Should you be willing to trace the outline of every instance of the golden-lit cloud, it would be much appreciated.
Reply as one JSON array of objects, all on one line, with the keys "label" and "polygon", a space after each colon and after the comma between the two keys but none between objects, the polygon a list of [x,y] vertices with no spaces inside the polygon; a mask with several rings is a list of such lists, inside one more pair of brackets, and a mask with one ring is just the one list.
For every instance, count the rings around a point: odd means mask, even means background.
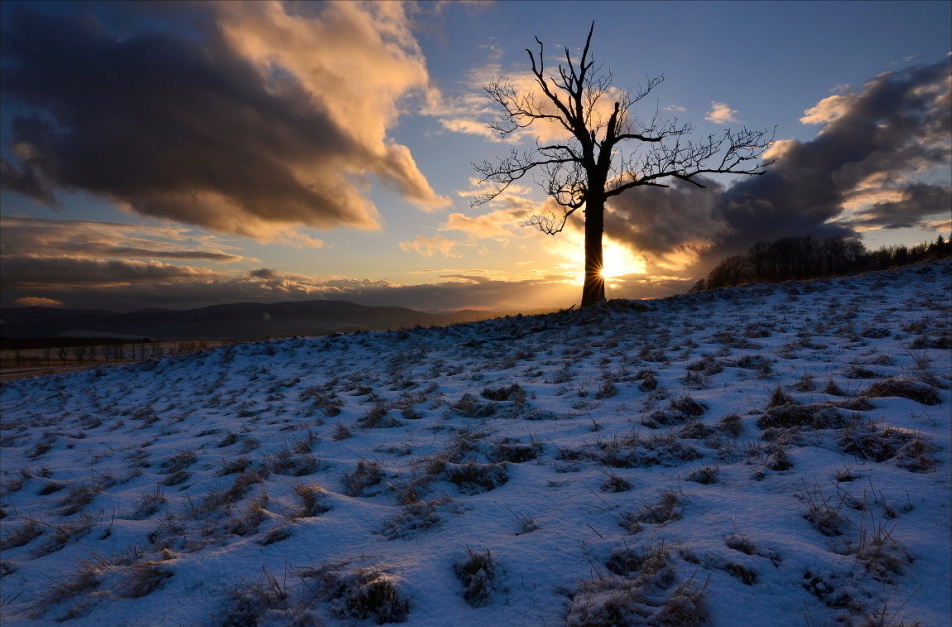
[{"label": "golden-lit cloud", "polygon": [[836,94],[823,99],[814,106],[809,108],[804,112],[804,116],[800,117],[800,122],[804,124],[818,124],[825,125],[837,120],[850,111],[856,100],[856,94]]},{"label": "golden-lit cloud", "polygon": [[[402,3],[331,2],[327,3],[219,2],[198,3],[102,5],[101,12],[122,12],[122,33],[110,33],[108,18],[95,28],[71,15],[45,14],[36,6],[21,5],[12,10],[4,31],[4,98],[31,105],[14,113],[9,143],[11,158],[2,161],[4,187],[54,206],[56,190],[80,190],[104,197],[132,212],[267,241],[279,241],[300,226],[324,229],[346,226],[367,229],[380,228],[380,216],[368,197],[370,181],[377,181],[425,211],[447,206],[450,200],[435,193],[407,147],[395,142],[391,132],[404,110],[431,93],[426,65]],[[189,20],[190,31],[156,28],[155,14]],[[32,44],[36,41],[46,41],[41,55]]]},{"label": "golden-lit cloud", "polygon": [[858,229],[866,230],[923,227],[929,228],[929,224],[935,223],[938,216],[943,216],[937,223],[945,223],[952,203],[952,189],[948,186],[943,186],[921,183],[912,183],[897,189],[893,188],[871,189],[848,198],[844,206],[844,213],[838,221]]},{"label": "golden-lit cloud", "polygon": [[937,234],[948,234],[952,229],[952,218],[946,217],[941,219],[925,221],[924,225],[926,228]]},{"label": "golden-lit cloud", "polygon": [[706,114],[705,119],[710,122],[717,124],[725,124],[739,121],[735,115],[739,112],[725,103],[719,102],[712,102],[710,111]]},{"label": "golden-lit cloud", "polygon": [[[387,135],[401,113],[401,102],[410,92],[427,90],[429,80],[424,57],[413,34],[402,3],[333,2],[322,5],[320,12],[303,7],[292,11],[287,4],[279,2],[239,2],[218,4],[218,21],[225,39],[234,50],[254,63],[265,78],[276,72],[287,73],[307,91],[314,103],[329,114],[335,125],[352,138],[362,154],[355,154],[354,170],[371,172],[421,208],[430,210],[448,205],[449,200],[435,194],[416,164],[408,148],[390,141]],[[290,78],[282,76],[278,84]],[[306,168],[299,175],[308,176]]]},{"label": "golden-lit cloud", "polygon": [[399,243],[400,249],[409,252],[413,252],[423,256],[431,257],[438,253],[444,257],[458,257],[459,255],[454,253],[454,250],[459,243],[441,236],[427,237],[421,235],[416,237],[413,241]]},{"label": "golden-lit cloud", "polygon": [[63,306],[64,302],[53,299],[41,297],[22,297],[13,301],[13,304],[26,307],[49,307],[58,308]]},{"label": "golden-lit cloud", "polygon": [[506,240],[520,236],[525,236],[523,224],[528,215],[521,209],[501,209],[473,216],[458,212],[450,214],[440,230],[453,230],[463,232],[475,238],[488,238]]},{"label": "golden-lit cloud", "polygon": [[[566,140],[572,135],[565,127],[554,119],[536,119],[526,128],[516,128],[510,133],[502,135],[491,127],[491,123],[506,127],[509,119],[500,105],[489,98],[484,88],[498,81],[501,87],[509,92],[515,101],[526,103],[528,107],[542,114],[556,116],[560,114],[559,110],[543,92],[535,76],[528,70],[506,70],[495,60],[495,50],[490,61],[468,72],[462,90],[452,95],[441,93],[431,99],[428,113],[437,117],[444,128],[455,132],[479,136],[491,141],[513,143],[538,140],[542,144]],[[602,128],[612,114],[615,102],[624,100],[624,91],[614,86],[602,91],[593,89],[585,96],[591,107],[589,123],[592,128]],[[545,76],[557,76],[557,63],[546,67]]]},{"label": "golden-lit cloud", "polygon": [[782,159],[790,150],[796,146],[798,142],[796,140],[780,139],[773,142],[763,154],[763,160],[768,161],[778,159]]}]

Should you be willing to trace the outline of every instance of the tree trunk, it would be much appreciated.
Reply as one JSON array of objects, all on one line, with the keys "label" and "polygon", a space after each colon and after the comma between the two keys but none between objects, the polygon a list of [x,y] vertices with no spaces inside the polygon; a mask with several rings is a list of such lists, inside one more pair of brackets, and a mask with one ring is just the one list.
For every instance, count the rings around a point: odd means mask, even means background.
[{"label": "tree trunk", "polygon": [[602,240],[604,228],[604,200],[594,201],[588,201],[585,210],[585,272],[581,307],[586,307],[601,302],[605,300],[605,290],[604,279],[602,275],[603,265],[603,251]]}]

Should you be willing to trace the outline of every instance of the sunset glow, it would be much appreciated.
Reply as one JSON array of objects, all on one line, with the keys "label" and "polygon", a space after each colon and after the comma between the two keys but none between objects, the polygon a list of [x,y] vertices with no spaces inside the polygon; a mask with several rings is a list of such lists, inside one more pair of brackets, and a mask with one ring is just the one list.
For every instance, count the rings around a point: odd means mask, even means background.
[{"label": "sunset glow", "polygon": [[[643,257],[625,246],[606,238],[603,242],[603,259],[604,263],[600,276],[610,284],[614,280],[633,275],[644,275],[647,271],[647,265]],[[569,276],[566,282],[579,286],[584,283],[584,239],[581,233],[561,233],[558,239],[553,238],[548,244],[551,253],[564,259],[558,264]]]}]

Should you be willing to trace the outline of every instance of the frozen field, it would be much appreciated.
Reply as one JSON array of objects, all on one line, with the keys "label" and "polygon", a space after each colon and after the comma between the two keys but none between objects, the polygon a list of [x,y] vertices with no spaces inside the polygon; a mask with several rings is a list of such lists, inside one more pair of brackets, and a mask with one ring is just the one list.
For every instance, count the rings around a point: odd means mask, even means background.
[{"label": "frozen field", "polygon": [[7,383],[2,386],[2,618],[5,627],[54,624],[85,626],[361,625],[394,622],[424,626],[793,625],[948,625],[950,621],[950,345],[950,263],[945,262],[849,278],[736,288],[645,302],[618,301],[588,310],[424,329],[277,340],[216,348],[193,355]]}]

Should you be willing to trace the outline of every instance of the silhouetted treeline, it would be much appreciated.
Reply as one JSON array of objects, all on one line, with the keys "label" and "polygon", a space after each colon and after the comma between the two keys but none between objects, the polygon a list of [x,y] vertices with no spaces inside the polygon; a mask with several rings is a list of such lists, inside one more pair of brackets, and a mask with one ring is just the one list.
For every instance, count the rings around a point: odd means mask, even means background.
[{"label": "silhouetted treeline", "polygon": [[[198,341],[162,342],[145,339],[90,338],[76,337],[65,337],[63,338],[32,338],[28,339],[4,338],[0,341],[0,367],[11,367],[84,365],[146,360],[191,353],[209,348],[209,342]],[[218,345],[222,342],[212,342],[211,345]]]},{"label": "silhouetted treeline", "polygon": [[711,271],[706,279],[699,280],[692,288],[692,292],[740,285],[753,282],[777,282],[810,279],[889,269],[927,260],[952,257],[952,239],[946,240],[941,234],[935,242],[916,245],[910,248],[904,245],[888,246],[875,251],[868,251],[858,239],[838,237],[819,239],[808,236],[783,238],[772,243],[758,242],[751,247],[746,255],[739,255],[726,258]]},{"label": "silhouetted treeline", "polygon": [[148,338],[124,338],[67,336],[62,337],[14,338],[0,337],[0,349],[4,350],[25,349],[38,349],[83,346],[107,346],[148,343],[154,341]]}]

